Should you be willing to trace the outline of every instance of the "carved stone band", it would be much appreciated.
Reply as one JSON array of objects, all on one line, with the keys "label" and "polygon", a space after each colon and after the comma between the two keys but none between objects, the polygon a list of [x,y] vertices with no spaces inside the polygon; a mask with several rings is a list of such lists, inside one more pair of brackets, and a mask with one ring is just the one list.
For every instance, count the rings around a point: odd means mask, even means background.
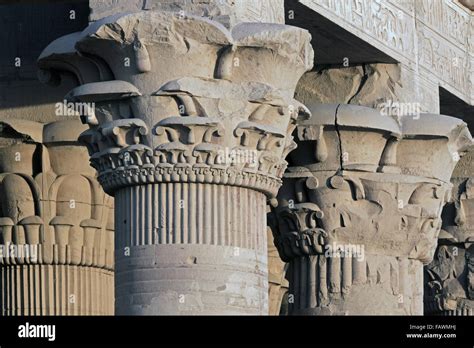
[{"label": "carved stone band", "polygon": [[[212,143],[212,136],[217,131],[222,138],[224,132],[221,124],[219,132],[218,122],[206,124],[206,119],[201,117],[177,117],[172,120],[176,128],[180,128],[184,123],[187,127],[186,138],[198,136],[205,139],[201,142],[194,141],[188,145],[174,142],[162,143],[154,149],[139,143],[148,132],[147,127],[141,120],[133,119],[110,122],[96,130],[89,130],[83,133],[80,138],[89,148],[91,154],[91,163],[98,172],[98,179],[107,193],[112,193],[119,188],[131,185],[166,182],[183,182],[217,184],[245,187],[261,191],[270,196],[275,196],[281,183],[280,178],[287,165],[271,156],[259,155],[257,148],[262,149],[269,145],[271,137],[255,124],[255,132],[261,133],[253,151],[244,147],[235,147],[230,150],[221,145]],[[250,124],[248,129],[238,128],[234,131],[247,140],[252,130]],[[189,121],[199,122],[197,129],[191,127]],[[160,133],[166,132],[164,126],[159,126]],[[284,134],[279,134],[280,139],[284,139]],[[179,133],[175,137],[179,140]],[[171,141],[174,135],[170,135]],[[129,139],[132,145],[128,145]]]}]

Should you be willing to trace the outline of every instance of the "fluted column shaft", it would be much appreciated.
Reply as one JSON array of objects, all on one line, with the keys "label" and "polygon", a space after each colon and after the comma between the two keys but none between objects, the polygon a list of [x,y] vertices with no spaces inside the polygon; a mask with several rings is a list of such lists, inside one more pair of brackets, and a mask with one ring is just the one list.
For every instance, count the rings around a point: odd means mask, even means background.
[{"label": "fluted column shaft", "polygon": [[262,219],[266,210],[266,196],[259,192],[240,187],[210,184],[190,183],[161,183],[127,187],[116,192],[116,276],[116,300],[117,314],[254,314],[265,314],[268,310],[267,296],[268,286],[265,223]]},{"label": "fluted column shaft", "polygon": [[105,269],[81,266],[67,265],[31,264],[27,265],[12,265],[5,267],[0,267],[1,291],[0,305],[2,309],[2,315],[32,316],[43,315],[109,315],[114,312],[113,299],[114,288],[113,272]]},{"label": "fluted column shaft", "polygon": [[361,259],[357,256],[335,256],[327,257],[323,254],[300,257],[289,262],[288,276],[290,285],[289,294],[293,294],[289,302],[289,312],[294,315],[365,315],[377,313],[377,315],[423,315],[423,291],[417,284],[422,283],[423,273],[423,264],[417,260],[380,255],[366,255]]},{"label": "fluted column shaft", "polygon": [[[77,120],[58,121],[46,125],[22,120],[1,121],[2,130],[0,138],[10,138],[12,130],[21,134],[15,145],[0,147],[0,262],[0,315],[110,315],[114,313],[113,232],[112,208],[110,197],[105,195],[94,176],[94,172],[87,162],[87,149],[77,143],[77,136],[86,128]],[[33,143],[21,143],[27,136],[32,138]]]}]

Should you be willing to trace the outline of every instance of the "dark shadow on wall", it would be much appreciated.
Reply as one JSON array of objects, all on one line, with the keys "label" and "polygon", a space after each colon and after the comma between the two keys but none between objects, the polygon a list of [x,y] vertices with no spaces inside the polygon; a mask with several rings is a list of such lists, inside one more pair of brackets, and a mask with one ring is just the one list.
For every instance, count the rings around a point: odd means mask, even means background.
[{"label": "dark shadow on wall", "polygon": [[73,85],[71,80],[59,88],[46,87],[37,80],[37,73],[36,60],[44,48],[52,41],[64,35],[74,32],[83,30],[88,24],[89,8],[88,0],[72,0],[53,1],[49,0],[23,1],[6,1],[0,0],[0,41],[2,45],[0,52],[0,116],[8,114],[14,114],[14,110],[37,105],[55,103],[62,100],[64,96]]},{"label": "dark shadow on wall", "polygon": [[323,65],[330,67],[344,67],[344,59],[347,58],[348,66],[375,63],[390,63],[394,64],[398,63],[396,60],[358,37],[349,32],[335,23],[316,12],[311,10],[297,0],[285,0],[285,24],[304,28],[310,32],[312,36],[312,45],[315,52],[315,66]]},{"label": "dark shadow on wall", "polygon": [[468,104],[445,89],[441,87],[439,88],[440,104],[440,114],[456,117],[461,119],[466,122],[471,133],[474,134],[474,106]]}]

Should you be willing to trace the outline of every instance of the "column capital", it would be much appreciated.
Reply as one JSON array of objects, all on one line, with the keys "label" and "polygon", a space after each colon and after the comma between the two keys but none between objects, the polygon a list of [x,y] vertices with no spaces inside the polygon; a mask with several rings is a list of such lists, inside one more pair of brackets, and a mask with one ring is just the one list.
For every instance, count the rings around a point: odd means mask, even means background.
[{"label": "column capital", "polygon": [[[79,86],[68,93],[66,100],[75,103],[94,103],[81,114],[90,127],[80,138],[88,147],[92,165],[98,170],[98,179],[105,191],[116,197],[117,250],[116,255],[116,313],[135,314],[241,314],[268,314],[268,275],[265,220],[267,198],[274,198],[281,184],[281,178],[287,166],[286,155],[296,147],[292,135],[297,119],[309,118],[309,110],[293,98],[297,82],[305,71],[311,69],[313,62],[310,33],[302,29],[280,24],[258,23],[240,23],[228,29],[217,21],[180,12],[164,11],[142,11],[111,16],[93,23],[83,31],[55,41],[44,50],[38,61],[44,82],[58,83],[61,71],[76,75]],[[175,264],[184,265],[177,270]]]},{"label": "column capital", "polygon": [[313,55],[308,31],[280,24],[241,23],[229,30],[217,22],[205,18],[164,11],[148,11],[111,16],[95,22],[83,31],[55,41],[44,50],[38,61],[45,82],[57,82],[58,71],[66,70],[75,74],[81,85],[67,95],[67,100],[77,103],[95,102],[94,108],[84,118],[92,127],[80,137],[89,147],[92,165],[99,171],[99,179],[107,192],[114,192],[117,188],[135,183],[186,182],[225,184],[246,187],[261,191],[272,197],[276,195],[286,165],[285,156],[295,147],[291,135],[298,117],[307,118],[310,112],[292,97],[297,83],[303,73],[312,67]]},{"label": "column capital", "polygon": [[[0,212],[0,247],[2,251],[0,258],[0,274],[3,279],[24,279],[16,284],[3,284],[5,293],[12,301],[0,303],[1,315],[62,315],[113,314],[114,227],[110,220],[113,202],[103,191],[96,180],[94,171],[87,163],[88,154],[86,148],[77,142],[78,135],[88,127],[76,119],[71,119],[44,124],[20,119],[0,121],[0,195],[4,198]],[[80,282],[88,284],[86,291],[80,291]],[[30,297],[32,289],[39,289],[35,298]],[[16,302],[17,306],[9,307]]]},{"label": "column capital", "polygon": [[[419,119],[406,117],[397,121],[371,108],[348,105],[316,105],[310,106],[313,117],[298,124],[297,129],[298,150],[289,154],[290,167],[284,176],[287,187],[283,187],[279,196],[279,216],[292,217],[306,216],[308,220],[316,213],[321,216],[318,220],[330,239],[343,243],[365,244],[366,251],[389,253],[394,256],[412,256],[429,263],[440,226],[440,213],[451,192],[450,176],[457,162],[472,142],[467,126],[461,120],[441,115],[422,114]],[[394,229],[402,232],[394,235]],[[423,227],[420,235],[420,223]]]},{"label": "column capital", "polygon": [[[404,292],[397,287],[402,271],[421,276],[421,264],[428,264],[433,257],[441,224],[441,211],[451,192],[450,176],[459,159],[473,142],[465,122],[448,116],[422,114],[416,119],[407,117],[396,119],[370,108],[348,105],[309,105],[313,118],[299,122],[296,133],[298,148],[288,156],[290,166],[282,179],[284,183],[275,201],[272,214],[275,242],[283,260],[290,262],[290,279],[300,281],[313,271],[328,279],[329,289],[305,291],[293,295],[301,297],[294,310],[300,313],[322,313],[330,298],[337,299],[341,296],[349,296],[352,287],[366,282],[374,275],[392,277],[387,286],[395,287],[394,294],[402,294],[405,298],[403,306],[398,309],[396,295],[383,311],[393,305],[396,313],[418,313],[421,301],[419,294]],[[358,309],[337,300],[329,312],[357,314]],[[300,284],[293,291],[303,291]],[[374,285],[374,293],[379,285]]]},{"label": "column capital", "polygon": [[433,260],[425,269],[425,313],[430,314],[459,315],[474,315],[474,200],[474,179],[471,175],[474,171],[474,150],[472,146],[465,156],[460,160],[455,169],[451,181],[453,185],[452,194],[443,211],[442,218],[443,222],[441,231],[438,238],[438,246]]}]

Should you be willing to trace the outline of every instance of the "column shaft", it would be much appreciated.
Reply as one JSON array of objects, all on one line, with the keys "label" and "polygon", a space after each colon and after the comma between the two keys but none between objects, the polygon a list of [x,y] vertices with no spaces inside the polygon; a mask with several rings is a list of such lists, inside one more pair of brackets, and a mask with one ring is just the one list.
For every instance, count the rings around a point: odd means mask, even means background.
[{"label": "column shaft", "polygon": [[380,315],[423,315],[423,293],[421,288],[413,285],[418,284],[422,281],[423,273],[423,264],[417,260],[401,259],[396,257],[379,255],[365,255],[363,259],[352,256],[328,257],[324,255],[307,255],[289,262],[288,276],[290,283],[289,294],[294,295],[289,301],[289,311],[295,315],[368,315],[376,313]]},{"label": "column shaft", "polygon": [[113,272],[105,269],[98,269],[80,266],[62,265],[14,265],[0,268],[1,289],[0,306],[4,315],[20,315],[24,316],[33,315],[106,315],[114,312],[113,292],[114,280]]},{"label": "column shaft", "polygon": [[266,212],[266,199],[263,193],[240,187],[197,183],[160,183],[126,187],[116,192],[116,288],[117,314],[190,314],[264,314],[268,312],[267,258],[265,224],[261,217]]}]

